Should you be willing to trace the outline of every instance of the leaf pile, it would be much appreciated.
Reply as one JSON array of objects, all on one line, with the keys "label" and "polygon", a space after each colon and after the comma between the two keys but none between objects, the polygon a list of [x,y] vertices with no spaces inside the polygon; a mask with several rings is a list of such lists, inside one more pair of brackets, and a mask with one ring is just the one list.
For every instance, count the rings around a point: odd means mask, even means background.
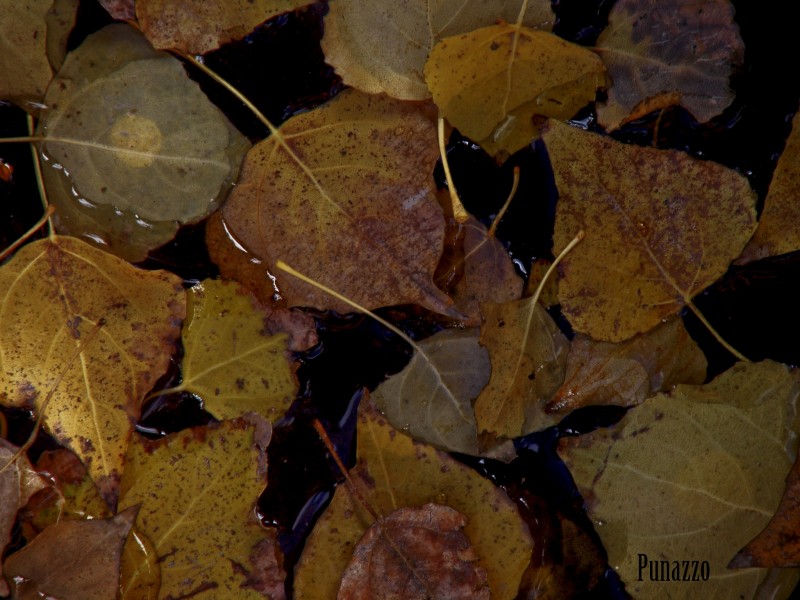
[{"label": "leaf pile", "polygon": [[[0,595],[91,598],[526,598],[583,596],[604,588],[605,561],[633,597],[788,597],[799,578],[797,546],[779,542],[794,534],[800,510],[797,494],[798,371],[772,360],[750,363],[701,310],[708,287],[724,283],[731,265],[800,252],[796,230],[798,130],[796,119],[762,205],[747,176],[682,142],[661,149],[659,127],[669,130],[676,115],[702,122],[717,118],[736,99],[730,77],[744,58],[744,46],[730,1],[615,2],[594,47],[556,22],[550,1],[407,1],[102,2],[115,21],[74,45],[75,0],[0,2],[0,100],[31,112],[30,134],[7,141],[33,143],[41,169],[42,204],[56,209],[41,240],[21,240],[0,257]],[[274,94],[282,84],[226,57],[239,50],[267,65],[277,57],[259,54],[263,38],[292,20],[317,18],[318,52],[350,89],[304,92],[271,121],[269,103],[239,94],[260,76]],[[449,168],[460,144],[506,172],[535,155],[540,189],[529,181],[535,169],[516,170],[509,206],[493,207]],[[504,228],[541,229],[516,215],[520,205],[549,218],[551,253],[524,254]],[[651,561],[702,560],[709,575],[699,585],[642,576],[642,556]],[[551,484],[564,465],[540,465],[556,447],[585,502],[585,514]],[[370,332],[362,354],[341,341],[359,327]],[[15,166],[2,155],[0,190],[16,185]],[[706,338],[740,360],[721,366]],[[231,96],[261,122],[256,130],[231,105]],[[182,251],[197,257],[203,268],[184,270]],[[440,161],[449,193],[436,188]]]}]

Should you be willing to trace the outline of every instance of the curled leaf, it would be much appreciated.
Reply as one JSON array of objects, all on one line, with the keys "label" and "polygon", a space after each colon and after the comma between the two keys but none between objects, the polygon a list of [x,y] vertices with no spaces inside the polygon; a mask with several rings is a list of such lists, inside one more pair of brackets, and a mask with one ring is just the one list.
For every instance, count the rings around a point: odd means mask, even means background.
[{"label": "curled leaf", "polygon": [[536,132],[532,120],[534,114],[566,120],[595,98],[596,89],[604,83],[604,68],[599,58],[592,52],[549,33],[507,23],[500,23],[441,40],[433,49],[425,66],[425,78],[434,101],[446,119],[463,134],[479,143],[493,155],[502,150],[510,154],[529,144]]},{"label": "curled leaf", "polygon": [[383,412],[395,428],[405,431],[414,438],[447,450],[478,455],[477,435],[472,402],[489,379],[490,365],[487,352],[478,343],[478,333],[476,329],[457,330],[447,329],[423,340],[408,365],[400,372],[379,385],[373,395],[375,405]]},{"label": "curled leaf", "polygon": [[729,84],[730,73],[743,61],[744,45],[734,18],[734,5],[728,0],[709,0],[699,3],[694,0],[676,0],[662,1],[618,0],[614,5],[609,16],[609,25],[598,38],[597,47],[613,83],[609,89],[607,105],[598,105],[598,120],[607,129],[614,129],[629,115],[636,105],[653,97],[667,94],[691,112],[702,123],[721,113],[732,101],[734,93]]},{"label": "curled leaf", "polygon": [[[393,428],[364,399],[359,410],[357,464],[349,473],[364,497],[378,514],[387,515],[402,507],[414,507],[432,503],[449,506],[467,518],[463,531],[478,558],[474,566],[485,570],[492,599],[509,600],[516,596],[521,576],[530,560],[532,541],[527,527],[520,518],[517,508],[504,492],[482,476],[443,453],[417,442]],[[299,600],[326,600],[336,598],[342,576],[359,541],[374,520],[346,486],[340,486],[307,541],[295,574],[295,597]]]},{"label": "curled leaf", "polygon": [[187,76],[180,62],[166,53],[154,51],[141,34],[128,25],[112,25],[90,36],[79,48],[70,54],[44,98],[48,108],[38,128],[45,139],[41,150],[47,166],[42,174],[51,200],[56,209],[58,231],[86,238],[133,262],[145,258],[147,251],[171,239],[180,224],[194,222],[213,212],[236,175],[247,142]]},{"label": "curled leaf", "polygon": [[542,136],[552,165],[559,194],[554,235],[554,250],[562,249],[579,230],[585,230],[585,238],[560,264],[559,296],[563,311],[575,329],[599,340],[617,342],[646,331],[690,304],[693,297],[722,275],[739,254],[755,229],[755,195],[745,177],[714,162],[697,160],[681,152],[628,145],[551,120]]},{"label": "curled leaf", "polygon": [[447,0],[412,0],[400,3],[379,1],[365,3],[358,0],[336,0],[330,4],[330,11],[325,20],[325,32],[322,43],[326,61],[333,66],[346,84],[369,93],[385,93],[395,98],[420,100],[431,97],[423,77],[423,67],[432,48],[441,39],[495,23],[498,19],[515,23],[523,9],[522,22],[525,26],[550,29],[555,19],[549,1],[464,0],[454,3]]},{"label": "curled leaf", "polygon": [[[786,597],[799,578],[797,570],[784,570],[773,578],[766,569],[728,570],[728,563],[738,550],[765,526],[777,508],[797,446],[794,428],[800,383],[797,372],[779,364],[767,361],[759,363],[739,363],[705,386],[679,385],[670,395],[659,394],[632,408],[616,426],[561,442],[559,450],[587,504],[587,509],[608,552],[609,565],[619,573],[629,592],[636,598],[759,597]],[[708,577],[688,584],[680,578],[661,578],[662,561],[666,561],[672,574],[675,563],[688,560],[706,561]]]},{"label": "curled leaf", "polygon": [[477,558],[469,540],[462,531],[467,519],[450,507],[430,503],[420,507],[402,507],[373,523],[355,547],[351,561],[343,575],[337,598],[355,600],[377,598],[392,598],[417,599],[440,598],[472,600],[488,600],[490,596],[485,571],[475,565]]}]

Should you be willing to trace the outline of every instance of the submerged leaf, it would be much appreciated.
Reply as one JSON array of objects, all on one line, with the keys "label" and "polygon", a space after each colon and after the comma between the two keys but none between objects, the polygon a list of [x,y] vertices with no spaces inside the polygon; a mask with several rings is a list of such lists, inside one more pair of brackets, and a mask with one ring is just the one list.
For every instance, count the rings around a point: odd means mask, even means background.
[{"label": "submerged leaf", "polygon": [[660,94],[677,92],[681,104],[702,123],[721,113],[733,101],[734,93],[729,84],[730,74],[743,61],[744,45],[733,17],[735,8],[729,0],[658,0],[617,0],[609,15],[609,25],[598,38],[597,47],[613,83],[609,90],[607,104],[598,106],[598,119],[607,130],[617,127],[638,104]]},{"label": "submerged leaf", "polygon": [[511,438],[539,430],[554,424],[560,419],[546,414],[544,408],[563,381],[569,347],[569,342],[546,311],[532,297],[503,304],[481,304],[484,320],[480,341],[488,349],[492,364],[491,379],[475,401],[475,414],[479,431],[489,433],[491,437]]},{"label": "submerged leaf", "polygon": [[495,0],[407,0],[403,2],[364,2],[360,0],[336,0],[330,4],[330,11],[325,20],[325,32],[322,42],[326,62],[334,67],[346,84],[369,93],[385,93],[396,98],[421,100],[431,97],[423,78],[423,68],[432,48],[441,39],[493,24],[498,20],[516,23],[521,9],[526,9],[521,22],[526,26],[550,30],[555,19],[549,1]]},{"label": "submerged leaf", "polygon": [[270,424],[255,414],[248,417],[185,430],[154,442],[137,437],[129,448],[121,489],[120,507],[140,505],[137,525],[151,540],[161,561],[161,597],[182,597],[213,589],[214,597],[264,598],[254,582],[259,577],[255,570],[263,562],[258,554],[270,550],[261,545],[266,535],[256,520],[254,506],[266,483],[266,449],[271,433]]},{"label": "submerged leaf", "polygon": [[374,403],[386,416],[391,424],[414,438],[447,450],[478,455],[477,434],[472,402],[489,379],[490,367],[488,354],[478,343],[478,331],[474,329],[446,329],[422,341],[408,365],[400,372],[379,385],[373,395]]},{"label": "submerged leaf", "polygon": [[86,238],[133,262],[145,258],[147,251],[171,239],[180,224],[197,221],[213,211],[235,177],[247,142],[189,78],[178,60],[165,53],[154,51],[140,33],[126,25],[112,25],[88,37],[79,48],[70,54],[44,99],[48,107],[38,129],[45,138],[41,152],[48,166],[43,173],[49,196],[56,209],[58,231]]},{"label": "submerged leaf", "polygon": [[[477,555],[476,566],[486,571],[492,599],[509,600],[516,596],[521,576],[530,560],[532,541],[527,527],[520,518],[516,507],[501,490],[476,472],[431,447],[415,442],[390,426],[365,400],[359,410],[357,464],[349,473],[364,497],[379,514],[387,515],[402,507],[412,507],[432,503],[449,506],[465,516],[468,522],[463,530]],[[337,597],[340,581],[357,544],[371,524],[372,518],[347,487],[339,485],[329,506],[319,520],[307,541],[295,574],[295,593],[298,600],[331,600]]]},{"label": "submerged leaf", "polygon": [[707,363],[705,356],[689,335],[680,319],[673,318],[644,334],[640,334],[621,343],[613,343],[596,341],[582,334],[577,334],[572,342],[567,360],[566,373],[563,384],[546,408],[548,412],[565,414],[583,406],[608,404],[623,406],[634,406],[656,392],[668,390],[678,383],[700,384],[705,380]]},{"label": "submerged leaf", "polygon": [[692,298],[722,275],[739,254],[755,229],[755,195],[745,177],[714,162],[697,160],[681,152],[628,145],[551,120],[543,136],[552,165],[559,194],[554,235],[554,251],[559,251],[582,229],[586,237],[560,264],[559,296],[564,313],[574,328],[598,340],[620,341],[646,331],[690,303]]},{"label": "submerged leaf", "polygon": [[[450,314],[452,301],[433,284],[432,278],[442,250],[444,220],[436,198],[431,172],[439,155],[434,120],[430,108],[347,90],[320,108],[291,118],[276,133],[255,146],[247,155],[240,180],[222,210],[228,236],[248,252],[239,254],[241,269],[249,269],[252,259],[267,263],[259,268],[271,269],[279,259],[316,281],[334,289],[358,304],[370,308],[414,302],[437,312]],[[284,276],[277,281],[280,294],[292,305],[349,311],[351,306],[294,277]]]},{"label": "submerged leaf", "polygon": [[745,263],[767,257],[800,250],[800,115],[799,111],[793,118],[792,130],[777,164],[771,181],[757,229],[738,262]]},{"label": "submerged leaf", "polygon": [[122,549],[132,524],[136,517],[135,507],[107,519],[64,520],[46,529],[29,544],[6,560],[5,567],[7,576],[15,585],[14,597],[39,598],[37,597],[92,600],[115,600],[119,587],[119,572]]},{"label": "submerged leaf", "polygon": [[240,289],[237,284],[208,279],[190,289],[186,321],[183,328],[184,357],[182,363],[182,384],[168,391],[187,391],[197,394],[203,401],[204,409],[219,419],[228,419],[241,416],[248,412],[256,412],[271,421],[277,421],[292,402],[297,386],[287,355],[285,334],[271,335],[264,328],[265,315],[246,291]]},{"label": "submerged leaf", "polygon": [[[0,402],[9,406],[33,406],[39,411],[50,389],[55,391],[44,413],[44,425],[61,442],[80,456],[109,504],[113,507],[127,443],[140,412],[142,399],[167,368],[185,311],[185,298],[180,279],[166,272],[140,270],[109,254],[71,237],[53,237],[24,246],[10,261],[0,267]],[[90,333],[94,335],[69,367],[67,363]],[[67,366],[63,379],[57,379]]]},{"label": "submerged leaf", "polygon": [[397,509],[372,524],[355,547],[352,560],[343,574],[338,599],[367,600],[374,598],[402,598],[408,600],[425,600],[431,598],[445,598],[453,600],[488,600],[490,596],[485,571],[475,565],[477,557],[468,538],[462,531],[467,522],[465,516],[450,507],[430,503],[420,507]]},{"label": "submerged leaf", "polygon": [[502,150],[510,154],[529,144],[536,132],[532,120],[534,115],[563,119],[571,118],[578,110],[595,99],[596,89],[604,83],[604,70],[601,60],[592,52],[549,33],[507,23],[500,23],[464,34],[444,39],[434,47],[425,66],[425,78],[434,100],[444,117],[464,135],[478,142],[492,155]]},{"label": "submerged leaf", "polygon": [[[679,385],[670,395],[660,394],[631,409],[616,426],[561,442],[559,450],[587,504],[587,508],[608,553],[609,565],[619,573],[629,592],[636,598],[760,597],[786,597],[798,579],[798,571],[787,569],[763,587],[769,572],[763,569],[727,570],[728,563],[738,550],[766,525],[779,503],[785,478],[790,469],[797,445],[794,428],[800,381],[797,371],[767,360],[760,363],[739,363],[705,386]],[[653,580],[648,566],[640,570],[642,558],[653,562],[668,561],[670,574],[676,561],[695,560],[709,562],[708,581]]]},{"label": "submerged leaf", "polygon": [[173,48],[192,54],[202,54],[218,48],[225,43],[242,38],[266,20],[309,4],[312,0],[138,0],[135,4],[136,16],[143,32],[155,48],[166,49]]}]

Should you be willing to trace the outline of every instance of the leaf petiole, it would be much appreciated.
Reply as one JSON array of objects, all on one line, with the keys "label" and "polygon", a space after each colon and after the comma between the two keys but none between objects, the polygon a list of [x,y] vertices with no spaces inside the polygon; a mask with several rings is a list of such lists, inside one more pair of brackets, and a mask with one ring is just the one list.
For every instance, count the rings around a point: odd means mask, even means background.
[{"label": "leaf petiole", "polygon": [[447,184],[452,206],[454,217],[457,223],[462,224],[469,220],[469,215],[459,198],[450,170],[446,152],[444,137],[444,119],[440,116],[438,119],[438,141],[440,154]]}]

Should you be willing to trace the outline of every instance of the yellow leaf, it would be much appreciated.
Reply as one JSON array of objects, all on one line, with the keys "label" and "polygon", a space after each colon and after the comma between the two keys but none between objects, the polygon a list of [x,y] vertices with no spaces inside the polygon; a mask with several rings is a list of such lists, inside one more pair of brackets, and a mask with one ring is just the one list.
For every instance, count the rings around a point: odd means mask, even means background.
[{"label": "yellow leaf", "polygon": [[[685,598],[786,598],[798,579],[797,569],[784,569],[771,573],[765,569],[728,570],[728,563],[743,545],[764,528],[779,504],[797,446],[794,428],[800,382],[797,371],[771,361],[738,364],[705,386],[679,385],[671,394],[660,394],[631,409],[616,426],[562,441],[559,450],[587,504],[588,512],[608,553],[609,564],[625,582],[627,591],[636,599]],[[685,581],[672,577],[675,561],[708,561],[707,581]],[[655,562],[656,576],[664,572],[660,561],[668,561],[670,580],[653,581],[649,563],[640,571],[642,559]]]},{"label": "yellow leaf", "polygon": [[546,311],[532,297],[503,304],[484,303],[480,306],[485,319],[481,331],[480,343],[488,348],[492,365],[491,378],[476,400],[474,407],[478,430],[503,438],[511,438],[539,430],[556,423],[560,418],[545,413],[544,408],[563,381],[569,347],[569,342]]},{"label": "yellow leaf", "polygon": [[423,78],[423,67],[432,48],[441,39],[495,23],[499,19],[511,22],[518,21],[520,10],[525,10],[520,21],[526,26],[550,30],[555,19],[549,0],[458,0],[409,0],[402,2],[347,0],[334,0],[325,19],[325,32],[322,42],[326,62],[332,65],[347,84],[368,93],[385,93],[396,98],[414,100],[428,99],[430,95]]},{"label": "yellow leaf", "polygon": [[152,541],[161,565],[161,598],[195,596],[206,589],[209,598],[264,598],[250,584],[260,575],[254,572],[266,533],[258,523],[254,508],[258,497],[266,485],[266,449],[271,433],[270,424],[255,414],[248,417],[185,430],[156,441],[148,441],[138,436],[130,445],[121,486],[120,507],[140,505],[136,526]]},{"label": "yellow leaf", "polygon": [[721,113],[733,100],[734,94],[728,83],[734,68],[743,61],[744,45],[733,17],[735,8],[729,0],[618,0],[609,14],[609,24],[599,37],[597,47],[613,83],[608,92],[608,103],[597,107],[599,122],[608,129],[616,128],[638,104],[664,93],[677,94],[681,104],[702,123]]},{"label": "yellow leaf", "polygon": [[225,43],[242,38],[266,20],[309,4],[311,0],[138,0],[135,4],[136,16],[143,31],[155,48],[166,49],[175,48],[191,54],[202,54],[218,48]]},{"label": "yellow leaf", "polygon": [[723,274],[740,252],[755,229],[755,195],[745,177],[715,162],[698,160],[678,151],[635,147],[551,120],[543,137],[552,165],[559,194],[554,235],[554,250],[559,252],[580,229],[585,231],[585,239],[561,262],[559,295],[564,313],[576,330],[603,341],[620,341],[646,331],[691,303],[691,299]]},{"label": "yellow leaf", "polygon": [[[320,108],[291,118],[276,133],[252,148],[244,162],[241,178],[222,210],[229,236],[248,252],[237,252],[243,269],[254,259],[267,263],[259,266],[270,270],[280,259],[315,280],[368,308],[413,302],[447,315],[453,302],[431,281],[443,247],[444,221],[430,174],[439,155],[435,124],[429,106],[421,106],[347,90]],[[291,304],[349,312],[350,306],[294,277],[283,277],[276,282],[281,294]]]},{"label": "yellow leaf", "polygon": [[[0,402],[10,406],[33,406],[39,411],[48,392],[55,386],[54,393],[44,413],[44,426],[63,444],[70,448],[84,461],[107,502],[114,507],[125,450],[143,398],[166,369],[185,313],[185,298],[180,279],[166,272],[140,270],[113,256],[72,237],[55,237],[26,245],[0,269]],[[102,323],[60,381],[56,380],[85,337]]]},{"label": "yellow leaf", "polygon": [[501,23],[442,40],[433,48],[425,67],[425,78],[434,100],[445,118],[463,134],[479,143],[493,155],[502,150],[510,154],[529,144],[536,132],[532,121],[534,115],[565,119],[571,118],[579,109],[595,99],[596,89],[604,83],[604,70],[601,60],[592,52],[549,33],[507,23]]},{"label": "yellow leaf", "polygon": [[[475,565],[486,571],[492,598],[499,600],[511,599],[516,596],[521,576],[530,561],[532,541],[527,527],[520,518],[516,507],[501,490],[477,473],[431,447],[415,442],[390,426],[364,399],[359,414],[358,429],[357,466],[349,472],[370,504],[379,514],[386,515],[402,507],[412,507],[432,503],[450,506],[467,517],[468,521],[463,530],[479,558]],[[307,541],[295,574],[295,593],[298,600],[332,600],[336,598],[341,578],[349,562],[356,544],[372,523],[372,519],[345,485],[337,487],[333,500],[318,522]]]},{"label": "yellow leaf", "polygon": [[797,112],[793,119],[792,130],[774,172],[765,201],[759,224],[753,237],[745,249],[739,262],[744,263],[766,257],[790,252],[800,249],[800,118]]},{"label": "yellow leaf", "polygon": [[190,289],[186,319],[182,334],[184,353],[181,370],[183,379],[179,386],[160,393],[186,391],[199,395],[207,411],[219,419],[228,419],[241,416],[248,412],[256,412],[271,421],[279,419],[292,402],[297,386],[287,355],[285,334],[271,335],[264,328],[265,315],[250,295],[236,284],[217,280],[207,280]]}]

